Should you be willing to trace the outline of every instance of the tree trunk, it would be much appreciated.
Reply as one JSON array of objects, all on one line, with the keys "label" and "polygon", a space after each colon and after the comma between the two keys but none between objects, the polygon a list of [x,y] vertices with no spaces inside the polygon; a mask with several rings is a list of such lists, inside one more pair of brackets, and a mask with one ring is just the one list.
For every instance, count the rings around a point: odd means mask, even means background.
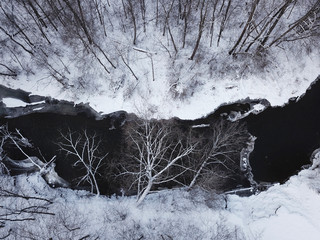
[{"label": "tree trunk", "polygon": [[302,22],[306,20],[314,11],[318,6],[319,9],[320,1],[318,0],[306,14],[299,19],[294,23],[291,25],[292,26],[277,38],[270,43],[270,47],[280,40],[287,34],[294,29]]},{"label": "tree trunk", "polygon": [[134,29],[133,44],[133,45],[137,45],[136,44],[137,28],[135,15],[134,14],[133,6],[131,0],[127,0],[129,5],[129,11],[131,15],[132,20]]},{"label": "tree trunk", "polygon": [[100,194],[99,186],[98,185],[95,175],[90,168],[90,173],[93,180],[96,191],[96,195],[99,196]]},{"label": "tree trunk", "polygon": [[254,0],[254,2],[252,6],[251,12],[241,34],[233,48],[229,51],[229,55],[231,55],[235,50],[240,43],[244,35],[247,30],[248,27],[251,22],[255,12],[257,6],[260,0]]},{"label": "tree trunk", "polygon": [[219,34],[217,42],[217,46],[219,46],[220,39],[222,35],[222,33],[224,30],[225,24],[228,14],[231,4],[232,0],[229,0],[225,13],[223,17],[223,19],[221,23]]},{"label": "tree trunk", "polygon": [[191,2],[192,1],[188,0],[187,1],[184,7],[184,12],[183,16],[184,20],[184,24],[183,39],[183,43],[182,48],[186,47],[185,46],[186,37],[188,25],[188,21],[191,10]]},{"label": "tree trunk", "polygon": [[263,40],[262,40],[260,45],[257,50],[259,53],[264,47],[264,46],[268,40],[271,34],[278,23],[280,19],[283,15],[292,1],[293,0],[287,0],[285,4],[280,8],[280,11],[274,22],[267,33]]},{"label": "tree trunk", "polygon": [[220,0],[215,0],[213,7],[212,14],[211,24],[210,29],[210,47],[212,47],[213,35],[214,31],[215,15],[217,5],[219,1]]},{"label": "tree trunk", "polygon": [[139,206],[148,194],[150,191],[153,184],[153,180],[151,179],[149,179],[148,184],[144,191],[143,192],[138,198],[136,205]]},{"label": "tree trunk", "polygon": [[205,160],[201,165],[196,174],[192,180],[188,187],[188,189],[191,189],[194,185],[195,184],[198,177],[199,177],[202,170],[205,166],[207,162],[207,160]]},{"label": "tree trunk", "polygon": [[191,56],[191,57],[188,59],[193,60],[194,57],[199,47],[200,43],[200,42],[204,28],[205,20],[206,20],[207,10],[207,3],[205,7],[205,1],[207,0],[203,0],[202,3],[200,13],[200,19],[198,35],[195,47]]}]

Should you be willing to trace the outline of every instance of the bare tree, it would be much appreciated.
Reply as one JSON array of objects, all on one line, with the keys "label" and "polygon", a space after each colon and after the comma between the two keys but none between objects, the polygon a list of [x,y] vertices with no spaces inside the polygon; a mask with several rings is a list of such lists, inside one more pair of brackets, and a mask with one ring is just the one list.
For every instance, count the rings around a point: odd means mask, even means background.
[{"label": "bare tree", "polygon": [[136,18],[134,10],[134,7],[132,3],[132,0],[127,0],[128,4],[128,10],[130,14],[131,17],[134,30],[133,35],[133,45],[136,45],[137,31],[137,25]]},{"label": "bare tree", "polygon": [[[86,239],[89,237],[87,228],[83,227],[89,222],[85,215],[74,209],[67,203],[63,201],[56,201],[58,196],[53,196],[49,197],[45,196],[48,192],[38,192],[36,187],[28,188],[28,176],[21,177],[26,180],[22,182],[18,181],[12,177],[8,177],[1,175],[0,180],[0,239],[80,239]],[[90,237],[95,238],[93,233]]]},{"label": "bare tree", "polygon": [[166,9],[165,5],[161,2],[162,7],[165,14],[165,20],[163,30],[163,36],[165,36],[166,28],[167,28],[175,51],[176,54],[178,51],[173,35],[171,31],[170,24],[169,19],[170,21],[170,14],[172,10],[174,2],[174,0],[172,0],[172,1],[168,10]]},{"label": "bare tree", "polygon": [[93,1],[95,9],[95,10],[98,15],[99,21],[103,29],[104,36],[107,37],[106,28],[106,26],[103,14],[102,3],[100,0],[95,0]]},{"label": "bare tree", "polygon": [[6,142],[7,138],[3,134],[6,126],[1,126],[0,129],[2,137],[1,136],[0,149],[0,174],[8,173],[7,174],[10,172],[6,165],[4,163],[4,158],[6,154],[4,150],[4,146]]},{"label": "bare tree", "polygon": [[200,44],[200,40],[201,40],[205,25],[206,17],[207,19],[208,5],[208,1],[204,0],[201,1],[200,18],[198,30],[198,35],[194,49],[192,53],[192,54],[189,59],[192,61],[198,49]]},{"label": "bare tree", "polygon": [[11,34],[6,30],[2,27],[0,25],[0,30],[4,32],[5,36],[6,34],[8,38],[9,37],[12,42],[18,45],[22,48],[27,52],[32,55],[35,54],[32,51],[32,50],[27,49],[25,46],[14,38],[14,35]]},{"label": "bare tree", "polygon": [[[194,151],[197,144],[196,143],[192,144],[189,142],[183,142],[183,140],[179,139],[176,132],[170,126],[163,123],[150,120],[143,120],[134,126],[134,128],[131,128],[128,134],[128,149],[131,155],[133,161],[129,166],[127,162],[122,165],[123,170],[121,174],[133,176],[133,182],[131,186],[136,188],[137,194],[137,205],[141,204],[141,203],[147,195],[152,189],[154,185],[164,184],[173,181],[181,175],[187,170],[180,161],[189,155]],[[174,168],[179,168],[181,171],[172,171]]]},{"label": "bare tree", "polygon": [[[19,168],[23,172],[32,172],[39,171],[41,175],[48,184],[53,187],[69,187],[69,183],[60,177],[55,170],[55,156],[49,161],[41,160],[37,157],[33,156],[29,156],[24,149],[27,148],[33,148],[32,143],[26,138],[22,135],[18,129],[13,133],[9,131],[7,125],[2,125],[0,128],[0,172],[10,173],[10,166],[14,168]],[[19,150],[20,153],[24,155],[27,158],[23,160],[13,160],[7,156],[7,152],[5,148],[8,148],[12,146],[4,146],[7,145],[11,145],[15,148]]]},{"label": "bare tree", "polygon": [[8,130],[8,126],[3,124],[0,128],[1,142],[1,158],[5,158],[5,156],[4,145],[9,143],[14,145],[30,162],[31,163],[40,171],[43,171],[43,167],[41,163],[40,165],[39,162],[35,161],[35,159],[31,157],[27,154],[25,152],[23,149],[25,147],[32,147],[32,145],[28,139],[23,136],[22,135],[18,129],[16,129],[16,133],[12,133]]},{"label": "bare tree", "polygon": [[0,66],[4,67],[6,70],[5,72],[1,71],[0,74],[0,75],[5,76],[7,76],[16,77],[17,75],[16,71],[4,64],[0,63]]},{"label": "bare tree", "polygon": [[[217,43],[217,46],[219,46],[220,40],[223,32],[225,28],[226,22],[229,16],[229,12],[232,1],[233,0],[229,0],[224,14],[223,17],[220,27]],[[224,1],[223,1],[220,11],[222,10],[224,3]]]},{"label": "bare tree", "polygon": [[[285,31],[279,36],[272,41],[269,45],[270,48],[273,44],[277,44],[283,41],[292,41],[300,39],[307,38],[311,36],[315,33],[320,34],[316,31],[319,31],[320,21],[319,14],[320,16],[320,1],[318,0],[317,0],[304,15],[297,20],[293,23],[289,25],[288,29]],[[288,37],[289,33],[294,31],[292,30],[296,30],[294,34],[292,34],[293,36]]]},{"label": "bare tree", "polygon": [[227,179],[236,175],[236,171],[240,168],[240,152],[247,142],[248,135],[243,125],[235,122],[231,122],[221,119],[213,122],[207,132],[208,136],[201,135],[193,140],[199,143],[197,149],[192,157],[194,162],[193,172],[189,188],[192,188],[201,177],[201,181],[207,185],[217,184],[217,182],[213,182],[213,179],[221,181],[221,179]]},{"label": "bare tree", "polygon": [[220,0],[214,0],[213,4],[212,15],[211,21],[210,32],[210,47],[212,47],[213,37],[214,30],[215,18],[216,11],[217,5],[219,1]]},{"label": "bare tree", "polygon": [[81,183],[86,182],[90,185],[92,194],[95,191],[97,195],[100,195],[100,192],[98,184],[97,177],[99,174],[99,170],[102,165],[108,154],[102,154],[100,150],[100,146],[102,141],[98,138],[96,134],[90,135],[88,133],[85,129],[82,134],[76,132],[72,132],[69,130],[67,134],[61,133],[61,140],[58,144],[61,150],[61,151],[65,152],[67,156],[72,156],[76,159],[73,165],[75,167],[80,165],[84,170],[84,174],[80,178],[77,184],[79,186]]},{"label": "bare tree", "polygon": [[287,10],[289,6],[294,0],[286,0],[285,2],[278,11],[274,21],[273,22],[270,27],[266,34],[262,40],[259,47],[258,48],[259,53],[264,47],[269,38],[270,38],[271,34],[272,33],[279,22],[281,18],[285,13]]},{"label": "bare tree", "polygon": [[129,62],[128,60],[126,61],[123,55],[124,55],[122,51],[118,48],[116,46],[116,48],[121,59],[125,65],[130,71],[131,73],[138,82],[139,79],[138,78],[131,67],[130,67],[128,62]]},{"label": "bare tree", "polygon": [[140,6],[141,17],[143,22],[143,28],[144,30],[142,31],[146,32],[146,5],[145,0],[139,0]]},{"label": "bare tree", "polygon": [[79,11],[80,12],[77,12],[76,7],[68,0],[63,0],[68,8],[69,8],[71,12],[72,12],[75,19],[78,24],[80,25],[84,32],[88,40],[89,44],[91,44],[93,43],[92,36],[89,31],[88,29],[87,22],[84,17],[82,8],[80,0],[77,0],[77,4]]},{"label": "bare tree", "polygon": [[183,38],[182,42],[183,40],[182,48],[184,48],[185,47],[187,31],[188,27],[190,12],[191,14],[192,4],[192,0],[186,0],[184,4],[183,11],[183,15],[182,13],[181,17],[184,21],[183,34]]},{"label": "bare tree", "polygon": [[139,48],[133,47],[133,49],[139,52],[145,53],[150,60],[151,64],[152,76],[152,80],[155,81],[155,71],[154,66],[153,55],[157,53],[151,52],[151,51]]},{"label": "bare tree", "polygon": [[16,229],[11,227],[13,222],[17,225],[22,224],[30,224],[30,222],[34,221],[41,216],[54,216],[55,214],[49,210],[50,205],[53,203],[52,200],[38,196],[34,195],[28,195],[22,192],[18,189],[9,189],[8,184],[4,180],[0,179],[0,200],[1,204],[0,209],[0,239],[14,239],[17,237],[15,231]]},{"label": "bare tree", "polygon": [[252,4],[251,11],[248,18],[246,23],[237,41],[233,47],[229,52],[230,56],[233,53],[242,40],[242,39],[246,32],[248,28],[252,21],[254,15],[256,11],[257,6],[260,0],[253,0]]}]

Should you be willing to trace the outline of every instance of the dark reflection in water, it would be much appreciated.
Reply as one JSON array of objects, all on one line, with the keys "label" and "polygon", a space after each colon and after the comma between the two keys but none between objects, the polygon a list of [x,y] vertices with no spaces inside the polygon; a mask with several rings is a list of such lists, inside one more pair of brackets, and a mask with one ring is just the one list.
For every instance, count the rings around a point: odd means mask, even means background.
[{"label": "dark reflection in water", "polygon": [[[59,151],[59,147],[56,143],[61,140],[60,132],[67,133],[69,128],[72,131],[81,132],[86,129],[91,133],[96,133],[102,140],[101,147],[102,145],[101,151],[108,153],[111,158],[119,151],[120,147],[121,135],[120,128],[114,125],[114,119],[107,117],[104,119],[100,120],[80,114],[73,116],[64,115],[52,113],[34,113],[10,119],[0,118],[0,124],[8,124],[9,131],[13,132],[17,129],[19,129],[22,135],[28,138],[32,142],[36,149],[24,149],[31,156],[37,156],[41,159],[45,158],[47,161],[56,155],[56,170],[60,176],[68,181],[70,181],[77,177],[77,171],[71,167],[72,162],[68,161],[67,157],[63,152]],[[9,157],[13,159],[25,159],[25,156],[19,151],[8,151]],[[103,193],[108,193],[114,191],[107,188],[111,186],[105,186]]]},{"label": "dark reflection in water", "polygon": [[255,179],[259,181],[278,181],[282,182],[295,173],[304,165],[310,163],[310,156],[315,149],[320,147],[320,81],[318,80],[309,89],[304,96],[299,99],[292,99],[286,106],[282,107],[269,108],[263,112],[257,115],[251,115],[242,120],[246,122],[250,133],[257,137],[254,150],[250,156],[250,161]]}]

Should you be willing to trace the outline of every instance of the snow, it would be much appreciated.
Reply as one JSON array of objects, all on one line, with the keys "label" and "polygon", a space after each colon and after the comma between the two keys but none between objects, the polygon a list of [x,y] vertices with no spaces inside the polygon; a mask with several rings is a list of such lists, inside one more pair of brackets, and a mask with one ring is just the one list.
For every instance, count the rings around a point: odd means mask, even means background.
[{"label": "snow", "polygon": [[[51,189],[38,174],[17,176],[13,182],[13,177],[0,176],[0,188],[10,190],[17,189],[25,195],[35,196],[50,199],[53,203],[47,206],[49,211],[56,215],[43,215],[30,222],[14,222],[14,228],[11,222],[6,222],[2,232],[4,233],[10,228],[25,234],[37,233],[39,237],[46,238],[50,237],[50,230],[54,224],[55,235],[63,238],[67,236],[63,224],[80,228],[73,233],[84,236],[88,235],[96,237],[107,236],[111,239],[131,239],[143,236],[148,239],[160,239],[164,238],[183,239],[226,239],[271,240],[275,239],[292,240],[298,240],[302,239],[315,240],[319,238],[320,230],[320,170],[317,166],[320,160],[319,153],[313,162],[313,166],[292,177],[283,185],[277,184],[271,187],[267,191],[248,197],[241,197],[230,194],[226,196],[216,194],[197,189],[190,191],[183,189],[164,190],[150,194],[140,206],[136,208],[135,197],[114,197],[94,196],[85,191],[75,191],[68,189]],[[11,203],[12,199],[1,196],[1,205],[6,206]],[[15,206],[24,205],[24,201],[18,201]],[[1,215],[5,208],[0,208]]]},{"label": "snow", "polygon": [[7,107],[14,107],[25,106],[28,104],[18,99],[12,98],[3,98],[2,101],[6,106]]},{"label": "snow", "polygon": [[[56,32],[47,32],[53,45],[46,46],[50,57],[45,59],[31,57],[21,53],[19,63],[6,51],[1,52],[1,62],[17,67],[18,76],[13,78],[1,76],[0,83],[15,90],[19,88],[37,95],[53,97],[57,99],[88,103],[98,112],[107,113],[123,110],[149,118],[163,118],[178,117],[184,119],[194,119],[205,116],[224,103],[234,102],[248,97],[252,99],[265,98],[274,106],[283,106],[290,98],[302,96],[313,81],[319,76],[320,60],[318,47],[310,46],[308,51],[301,50],[304,42],[288,44],[285,49],[276,47],[269,49],[266,66],[260,67],[260,59],[241,58],[235,59],[227,53],[239,32],[237,28],[245,16],[240,16],[225,30],[219,46],[208,47],[208,32],[203,33],[202,43],[197,54],[198,58],[194,61],[188,60],[193,49],[193,43],[181,48],[175,56],[167,36],[163,36],[151,20],[147,27],[147,34],[138,29],[138,38],[137,45],[133,47],[129,26],[125,35],[122,29],[123,25],[118,18],[111,18],[110,36],[103,38],[97,37],[97,41],[117,65],[116,69],[109,69],[112,74],[107,74],[92,56],[82,49],[76,40],[69,39],[70,44],[55,36]],[[212,239],[237,239],[262,240],[285,239],[291,240],[310,239],[319,239],[320,233],[320,157],[317,153],[311,168],[303,170],[296,176],[291,177],[285,184],[272,186],[267,191],[248,197],[241,197],[234,195],[225,196],[199,190],[187,191],[183,189],[165,190],[148,195],[142,205],[136,208],[136,197],[96,197],[85,191],[76,191],[69,189],[51,189],[39,174],[23,175],[12,177],[0,175],[0,238],[11,232],[13,239],[35,238],[40,239],[106,239]],[[16,215],[7,215],[25,207],[44,205],[41,210],[53,213],[34,215],[26,212]],[[52,203],[40,200],[9,197],[2,193],[4,189],[18,194],[49,199]],[[2,98],[3,103],[8,107],[26,106],[23,101],[10,98]],[[63,77],[60,81],[66,81],[68,85],[63,85],[54,78],[50,69],[45,67],[47,63]],[[36,217],[31,221],[7,222],[6,217]],[[117,16],[116,9],[122,7],[120,1],[114,1],[113,9],[108,9],[108,16]],[[119,57],[121,53],[138,79],[135,78]],[[179,29],[172,24],[172,33],[177,38]],[[196,32],[190,32],[187,41],[192,41]],[[263,106],[256,105],[253,111],[261,111]],[[50,175],[49,180],[57,180],[57,175]],[[33,42],[42,45],[41,37]],[[218,31],[218,24],[215,28],[215,39]],[[153,19],[152,11],[147,19]],[[1,31],[1,39],[7,38]],[[294,11],[293,17],[301,15]],[[171,51],[165,50],[164,45]]]},{"label": "snow", "polygon": [[[291,97],[298,97],[304,94],[309,85],[318,77],[320,66],[320,58],[316,55],[307,56],[297,59],[292,55],[288,61],[280,52],[275,60],[281,64],[276,68],[270,68],[268,73],[252,74],[242,77],[236,79],[235,75],[227,76],[224,80],[214,79],[210,81],[199,79],[200,84],[195,87],[194,93],[189,94],[187,98],[183,98],[184,90],[191,88],[189,86],[179,82],[174,91],[180,97],[172,97],[172,91],[168,85],[170,72],[170,68],[164,60],[159,54],[154,56],[155,72],[155,82],[150,79],[143,79],[131,83],[133,91],[132,95],[128,97],[128,89],[111,90],[105,82],[95,91],[81,92],[71,89],[61,89],[61,86],[51,83],[39,81],[42,77],[40,72],[35,77],[37,84],[31,84],[33,81],[25,79],[10,83],[10,87],[17,88],[21,88],[34,94],[49,96],[59,99],[74,101],[77,103],[84,102],[88,102],[97,112],[109,113],[121,110],[129,112],[135,113],[141,116],[146,115],[156,118],[163,118],[178,117],[184,119],[193,119],[202,117],[212,112],[223,103],[229,103],[250,97],[251,99],[264,98],[268,100],[272,106],[280,106],[285,104]],[[9,98],[2,99],[6,105],[12,107],[25,105],[25,103]],[[139,70],[142,76],[146,73],[144,67],[150,64],[150,58],[145,58],[138,60],[141,66]],[[208,71],[199,66],[197,72]],[[146,55],[145,53],[139,52],[138,55]],[[122,77],[114,75],[115,79]],[[189,77],[185,81],[191,81]]]},{"label": "snow", "polygon": [[[21,100],[15,98],[5,97],[4,99],[3,97],[1,101],[6,105],[6,107],[12,108],[17,107],[24,107],[28,105],[31,105],[31,104],[27,103]],[[40,101],[38,102],[33,102],[32,104],[33,105],[44,103],[46,102],[44,101]],[[41,110],[42,108],[43,107],[34,109],[35,110]]]},{"label": "snow", "polygon": [[[57,38],[52,39],[60,54],[49,59],[51,65],[67,78],[69,86],[64,86],[51,76],[49,71],[36,65],[36,61],[28,58],[23,59],[32,71],[22,72],[15,78],[1,77],[0,83],[11,88],[19,88],[37,95],[50,96],[57,99],[88,103],[98,112],[109,113],[121,110],[152,118],[163,118],[178,117],[184,119],[194,119],[202,117],[212,112],[223,103],[229,103],[248,98],[252,99],[265,98],[274,106],[283,106],[291,97],[300,97],[319,75],[320,64],[319,49],[315,47],[309,47],[313,50],[308,52],[301,49],[300,43],[289,45],[284,49],[276,47],[269,49],[266,59],[252,59],[246,56],[240,56],[237,60],[227,54],[233,39],[237,36],[235,28],[226,29],[218,47],[208,47],[206,34],[198,51],[199,60],[188,60],[192,51],[193,44],[189,44],[184,48],[179,48],[178,54],[170,56],[163,46],[169,40],[151,23],[147,26],[148,32],[139,32],[139,40],[136,46],[132,45],[130,35],[122,32],[122,24],[114,18],[114,29],[110,37],[101,41],[101,45],[114,59],[117,65],[117,69],[108,69],[112,72],[108,75],[92,56],[87,54],[82,55],[78,48],[74,49]],[[120,59],[116,60],[121,53],[139,80],[137,80]],[[10,99],[6,99],[7,106],[22,106],[22,104]],[[178,28],[174,29],[173,34],[178,34]],[[263,61],[267,62],[266,66],[262,67]],[[154,78],[152,72],[152,63],[154,71]],[[152,20],[152,15],[147,17]]]},{"label": "snow", "polygon": [[301,175],[292,177],[285,185],[277,185],[258,195],[246,198],[240,198],[236,196],[230,196],[230,207],[232,212],[243,221],[246,227],[246,231],[250,233],[254,232],[260,235],[261,239],[318,239],[320,231],[319,226],[320,214],[319,205],[320,196],[303,181]]},{"label": "snow", "polygon": [[257,113],[258,113],[264,110],[265,108],[265,106],[261,104],[255,104],[253,108],[254,112]]}]

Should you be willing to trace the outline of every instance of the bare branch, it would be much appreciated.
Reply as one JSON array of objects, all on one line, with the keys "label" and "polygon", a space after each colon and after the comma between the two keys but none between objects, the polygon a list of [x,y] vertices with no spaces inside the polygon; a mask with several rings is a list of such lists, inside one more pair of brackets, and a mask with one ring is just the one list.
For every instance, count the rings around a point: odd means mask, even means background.
[{"label": "bare branch", "polygon": [[101,140],[97,140],[97,134],[89,135],[85,129],[82,133],[70,132],[70,128],[67,134],[60,133],[62,139],[63,140],[57,143],[62,151],[66,153],[66,156],[70,155],[77,157],[73,165],[74,167],[79,165],[84,168],[85,172],[80,178],[77,183],[77,186],[84,182],[88,182],[91,188],[91,192],[95,191],[97,195],[100,195],[100,192],[97,179],[98,173],[104,161],[109,153],[102,155],[98,152],[101,145]]},{"label": "bare branch", "polygon": [[[184,144],[180,141],[170,126],[163,123],[150,120],[142,120],[142,122],[136,122],[135,127],[130,129],[128,133],[128,139],[132,141],[128,150],[132,154],[131,158],[135,161],[131,166],[126,162],[127,167],[131,170],[126,170],[125,174],[127,174],[134,178],[133,184],[130,186],[135,186],[137,190],[137,204],[139,205],[150,191],[154,185],[165,183],[172,181],[184,174],[188,169],[178,162],[181,160],[191,154],[195,149],[196,143],[191,144],[191,142]],[[176,168],[180,168],[180,165],[182,170],[176,173],[175,172],[171,173],[171,169]]]}]

